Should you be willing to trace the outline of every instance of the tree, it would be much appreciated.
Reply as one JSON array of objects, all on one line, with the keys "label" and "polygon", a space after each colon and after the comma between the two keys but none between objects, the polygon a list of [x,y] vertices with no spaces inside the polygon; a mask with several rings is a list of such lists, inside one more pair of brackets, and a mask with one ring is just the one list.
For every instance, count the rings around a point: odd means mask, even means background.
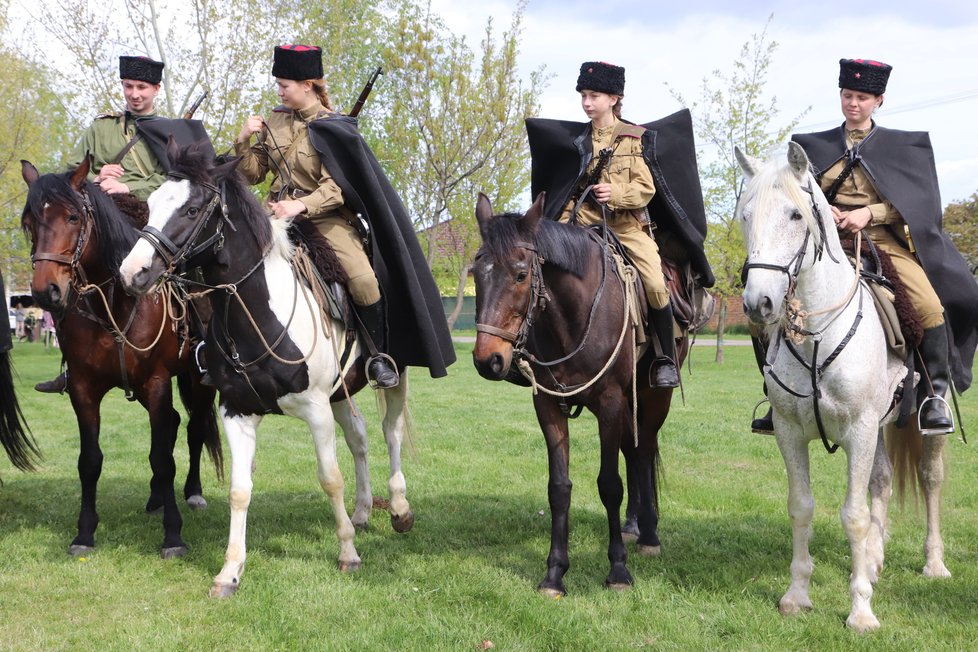
[{"label": "tree", "polygon": [[944,229],[967,262],[973,274],[978,275],[978,190],[970,198],[949,204],[945,207],[943,215]]},{"label": "tree", "polygon": [[[478,59],[463,38],[444,36],[445,28],[427,5],[423,13],[403,10],[413,6],[412,0],[405,0],[390,36],[384,58],[390,77],[391,99],[378,127],[377,150],[423,236],[428,261],[438,279],[452,274],[455,279],[456,309],[450,319],[452,323],[460,308],[468,274],[479,240],[474,220],[474,199],[479,191],[490,193],[497,209],[510,208],[529,184],[528,152],[522,121],[538,110],[537,98],[544,82],[542,71],[533,72],[525,85],[517,73],[518,44],[525,2],[518,5],[509,29],[497,38],[492,21],[487,24]],[[453,245],[439,253],[439,238],[449,237]]]},{"label": "tree", "polygon": [[751,156],[761,157],[775,146],[784,142],[808,109],[781,127],[772,126],[779,113],[776,96],[765,97],[766,77],[778,44],[767,40],[767,31],[773,18],[772,14],[760,34],[754,34],[742,47],[731,72],[714,71],[702,81],[700,100],[689,103],[677,90],[670,88],[671,95],[693,111],[695,129],[701,148],[704,143],[713,150],[708,158],[700,151],[700,160],[711,160],[700,172],[709,227],[705,248],[717,280],[713,292],[717,295],[719,307],[718,316],[716,362],[723,362],[723,341],[727,300],[741,292],[740,272],[745,256],[743,237],[735,217],[735,210],[743,189],[743,176],[734,156],[735,145]]},{"label": "tree", "polygon": [[[53,165],[58,160],[65,145],[64,109],[60,97],[50,90],[55,86],[51,83],[52,73],[43,65],[21,56],[14,47],[6,45],[17,41],[0,17],[0,34],[4,35],[0,49],[0,104],[4,117],[4,136],[0,141],[0,247],[5,253],[5,264],[2,270],[8,290],[25,289],[31,277],[29,247],[19,225],[26,193],[26,186],[21,175],[20,159],[27,159],[42,167]],[[0,14],[6,16],[6,2],[0,2]]]}]

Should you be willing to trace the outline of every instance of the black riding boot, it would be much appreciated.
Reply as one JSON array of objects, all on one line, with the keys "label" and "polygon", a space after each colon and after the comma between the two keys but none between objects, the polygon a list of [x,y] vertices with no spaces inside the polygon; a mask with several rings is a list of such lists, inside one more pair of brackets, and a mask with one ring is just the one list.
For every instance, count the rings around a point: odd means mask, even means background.
[{"label": "black riding boot", "polygon": [[361,330],[368,340],[367,347],[371,354],[366,363],[367,377],[372,380],[378,388],[392,388],[397,386],[399,382],[399,375],[392,360],[386,353],[386,323],[383,302],[379,301],[367,306],[354,305],[361,326]]},{"label": "black riding boot", "polygon": [[65,393],[67,386],[67,373],[65,370],[57,377],[51,380],[38,383],[34,387],[36,391],[44,393]]},{"label": "black riding boot", "polygon": [[954,432],[953,423],[949,416],[947,403],[942,398],[948,395],[949,382],[948,343],[945,325],[924,330],[922,341],[917,349],[927,376],[921,379],[917,389],[917,399],[921,432],[925,435],[945,435]]},{"label": "black riding boot", "polygon": [[[752,432],[760,434],[774,434],[772,410],[769,404],[766,412],[763,416],[752,419],[751,428]],[[766,359],[766,347],[761,337],[752,335],[751,340],[756,363],[763,376]],[[763,391],[765,396],[767,396],[766,380],[763,384]]]},{"label": "black riding boot", "polygon": [[679,386],[679,377],[676,362],[676,356],[671,303],[660,309],[649,308],[649,323],[660,344],[661,350],[661,356],[657,357],[653,363],[650,372],[650,386],[661,388],[675,388]]}]

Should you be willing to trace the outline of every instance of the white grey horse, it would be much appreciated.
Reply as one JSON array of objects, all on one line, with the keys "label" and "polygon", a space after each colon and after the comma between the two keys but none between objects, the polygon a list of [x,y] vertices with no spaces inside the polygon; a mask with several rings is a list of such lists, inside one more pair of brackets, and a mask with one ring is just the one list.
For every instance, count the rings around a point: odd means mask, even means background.
[{"label": "white grey horse", "polygon": [[[778,605],[783,615],[813,608],[808,591],[813,566],[809,546],[814,505],[809,476],[809,442],[820,439],[826,448],[841,447],[848,457],[848,487],[840,517],[852,550],[851,610],[845,624],[860,633],[880,627],[871,607],[872,588],[882,568],[892,473],[880,427],[894,418],[893,397],[907,371],[899,358],[889,351],[874,302],[842,250],[829,205],[812,175],[804,149],[790,142],[786,156],[764,163],[735,151],[748,182],[737,209],[748,252],[743,300],[745,310],[752,321],[767,325],[771,336],[765,371],[777,441],[786,466],[789,486],[788,509],[794,535],[790,586]],[[942,545],[937,527],[937,498],[943,473],[941,453],[944,437],[925,438],[924,459],[919,470],[929,511],[925,575],[945,576]]]}]

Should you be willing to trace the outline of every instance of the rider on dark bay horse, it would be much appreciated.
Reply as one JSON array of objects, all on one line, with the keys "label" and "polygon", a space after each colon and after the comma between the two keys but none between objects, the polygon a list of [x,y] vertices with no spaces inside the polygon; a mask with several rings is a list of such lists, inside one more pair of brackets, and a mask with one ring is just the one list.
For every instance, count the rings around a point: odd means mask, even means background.
[{"label": "rider on dark bay horse", "polygon": [[[153,191],[161,185],[165,178],[163,168],[144,140],[136,139],[136,122],[158,118],[154,101],[159,92],[164,64],[146,57],[119,56],[120,78],[126,105],[124,111],[99,115],[84,133],[68,161],[68,169],[75,169],[87,155],[91,157],[89,180],[97,184],[108,194],[130,194],[144,203]],[[59,393],[66,391],[67,375],[63,371],[57,378],[39,383],[34,387],[38,392]]]},{"label": "rider on dark bay horse", "polygon": [[[585,62],[581,67],[575,90],[580,93],[582,108],[591,121],[578,126],[563,122],[563,140],[574,139],[554,148],[554,134],[562,130],[549,130],[547,124],[556,121],[527,120],[533,163],[534,197],[539,190],[549,190],[546,212],[548,216],[589,226],[607,223],[623,246],[642,281],[649,306],[649,324],[659,344],[650,380],[652,387],[679,387],[679,377],[676,362],[673,309],[653,230],[662,228],[676,232],[703,287],[712,286],[714,279],[702,248],[706,226],[698,180],[687,188],[691,201],[660,201],[663,210],[656,210],[652,203],[657,191],[672,200],[676,188],[667,187],[661,168],[655,168],[656,152],[651,129],[624,121],[620,115],[625,82],[624,68],[602,62]],[[673,169],[691,165],[695,179],[696,162],[694,153],[691,160],[679,156],[671,162]],[[689,211],[691,219],[681,220],[671,213]]]},{"label": "rider on dark bay horse", "polygon": [[[339,116],[333,111],[323,78],[322,51],[318,46],[288,45],[275,47],[272,71],[282,104],[266,119],[256,115],[248,117],[234,144],[235,154],[241,158],[237,168],[251,184],[259,184],[272,172],[268,207],[274,218],[311,220],[335,251],[348,276],[347,289],[353,302],[362,337],[370,356],[366,366],[368,375],[380,389],[394,387],[399,383],[398,364],[427,366],[433,376],[442,376],[455,357],[437,288],[422,255],[409,217],[390,186],[376,182],[379,166],[357,130],[355,120]],[[392,331],[388,340],[386,313],[403,326]],[[404,335],[412,323],[415,335]],[[257,141],[253,146],[250,139],[257,133]]]}]

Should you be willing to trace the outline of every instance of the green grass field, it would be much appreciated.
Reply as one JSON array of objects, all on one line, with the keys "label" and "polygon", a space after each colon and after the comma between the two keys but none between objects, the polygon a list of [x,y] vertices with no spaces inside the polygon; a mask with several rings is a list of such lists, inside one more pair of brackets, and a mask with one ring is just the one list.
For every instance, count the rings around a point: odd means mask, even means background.
[{"label": "green grass field", "polygon": [[[183,511],[189,556],[164,562],[157,554],[162,535],[159,518],[143,514],[149,478],[146,414],[115,391],[103,405],[101,440],[105,459],[99,490],[98,550],[85,560],[65,554],[74,533],[79,500],[77,427],[67,397],[36,394],[30,387],[57,372],[59,353],[23,343],[13,350],[23,408],[46,458],[41,471],[22,475],[3,456],[0,470],[0,650],[477,650],[492,644],[499,650],[786,650],[974,650],[978,611],[978,573],[976,445],[949,441],[943,527],[950,581],[922,577],[923,508],[894,506],[885,568],[873,600],[882,629],[863,637],[847,630],[849,552],[837,514],[843,497],[845,458],[812,443],[812,475],[817,506],[812,544],[814,611],[786,619],[777,614],[777,601],[787,586],[790,549],[785,473],[774,439],[750,434],[747,425],[761,386],[749,347],[727,347],[725,364],[716,365],[712,347],[695,347],[685,378],[685,406],[678,393],[661,438],[664,477],[660,529],[662,556],[629,558],[636,586],[625,594],[606,591],[606,522],[596,487],[598,445],[594,420],[585,415],[572,425],[571,567],[566,579],[569,595],[555,602],[536,593],[549,546],[546,455],[527,389],[481,380],[470,363],[471,344],[458,344],[459,360],[444,380],[413,374],[411,388],[415,435],[404,456],[409,497],[418,521],[406,536],[394,533],[384,512],[374,512],[369,529],[355,539],[365,566],[355,575],[336,571],[337,546],[327,500],[317,484],[312,443],[303,423],[283,417],[268,417],[260,428],[253,502],[249,514],[249,557],[239,593],[224,601],[206,597],[212,578],[221,567],[228,528],[227,486],[219,484],[211,467],[204,475],[207,511]],[[385,492],[387,458],[372,399],[364,393],[360,403],[370,422],[374,492]],[[961,404],[973,439],[978,441],[978,392],[972,391]],[[347,480],[347,504],[352,508],[352,464],[341,438],[340,457]],[[177,447],[178,487],[186,471],[186,445],[182,431]]]}]

